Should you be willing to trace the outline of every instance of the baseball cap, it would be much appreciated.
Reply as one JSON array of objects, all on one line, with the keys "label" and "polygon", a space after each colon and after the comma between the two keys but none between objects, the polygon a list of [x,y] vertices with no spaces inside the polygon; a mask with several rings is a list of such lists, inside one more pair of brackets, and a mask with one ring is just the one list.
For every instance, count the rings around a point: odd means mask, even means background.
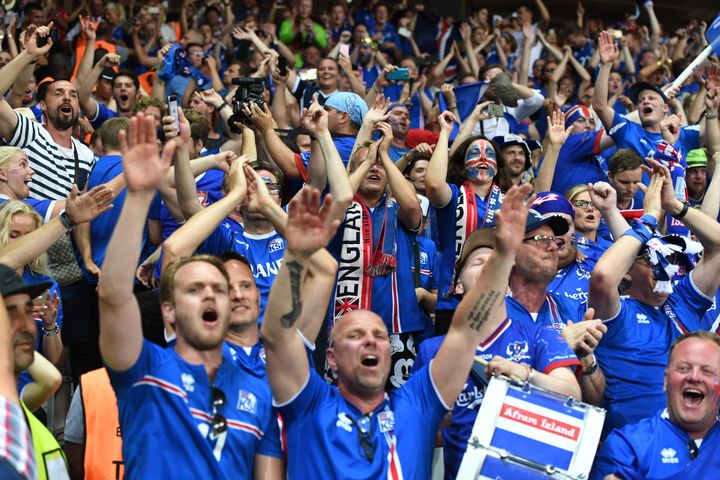
[{"label": "baseball cap", "polygon": [[668,100],[664,92],[657,86],[647,82],[637,82],[630,87],[628,94],[628,98],[630,98],[633,104],[637,104],[638,98],[641,91],[646,90],[651,90],[659,94],[666,104]]},{"label": "baseball cap", "polygon": [[0,264],[0,293],[4,298],[13,295],[26,293],[32,298],[37,297],[52,286],[52,282],[42,282],[34,284],[26,284],[18,274],[11,268],[4,264]]},{"label": "baseball cap", "polygon": [[481,228],[472,232],[467,238],[463,246],[457,268],[457,275],[461,271],[468,256],[476,249],[483,247],[494,249],[496,233],[495,228]]},{"label": "baseball cap", "polygon": [[593,118],[593,115],[589,108],[583,105],[576,105],[567,110],[565,114],[565,127],[566,129],[576,121],[582,118]]},{"label": "baseball cap", "polygon": [[108,81],[112,82],[116,76],[116,72],[111,67],[107,67],[105,68],[104,68],[101,74],[101,78]]},{"label": "baseball cap", "polygon": [[526,222],[525,232],[526,234],[539,228],[544,225],[548,225],[552,229],[555,236],[561,236],[568,232],[569,228],[569,224],[565,218],[557,215],[544,216],[536,210],[532,209],[529,212]]},{"label": "baseball cap", "polygon": [[550,191],[538,193],[535,200],[532,205],[532,208],[544,216],[562,213],[574,218],[574,209],[571,203],[562,195],[556,192]]},{"label": "baseball cap", "polygon": [[364,117],[368,110],[367,105],[363,98],[354,93],[348,92],[336,92],[327,99],[324,106],[333,108],[341,112],[347,113],[352,121],[360,126]]},{"label": "baseball cap", "polygon": [[688,152],[686,156],[686,163],[688,169],[692,168],[707,167],[707,156],[706,152],[702,149],[693,149]]}]

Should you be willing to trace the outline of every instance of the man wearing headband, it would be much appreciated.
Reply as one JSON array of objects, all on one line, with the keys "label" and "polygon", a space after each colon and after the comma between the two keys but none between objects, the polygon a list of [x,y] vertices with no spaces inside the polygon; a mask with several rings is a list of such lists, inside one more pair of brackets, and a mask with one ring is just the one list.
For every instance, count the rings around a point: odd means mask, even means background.
[{"label": "man wearing headband", "polygon": [[[597,262],[590,281],[588,305],[596,309],[597,316],[605,321],[608,331],[595,353],[605,372],[607,385],[604,406],[608,411],[605,423],[605,432],[655,414],[665,406],[662,377],[668,358],[667,352],[673,339],[686,332],[701,329],[700,318],[710,306],[720,283],[720,225],[703,213],[676,199],[669,171],[658,162],[652,161],[655,171],[644,201],[645,214],[630,226],[619,213],[613,189],[607,184],[595,184],[590,193],[593,204],[601,211],[616,240]],[[669,279],[673,268],[667,254],[683,249],[672,249],[655,234],[662,209],[687,226],[705,248],[702,257],[693,271],[673,286]]]},{"label": "man wearing headband", "polygon": [[[720,403],[720,337],[712,333],[698,331],[679,336],[670,348],[668,363],[664,372],[665,408],[652,416],[613,432],[603,442],[596,456],[590,480],[605,480],[609,474],[611,479],[658,478],[666,479],[689,468],[690,472],[699,466],[698,472],[704,470],[704,474],[687,474],[679,478],[711,478],[717,475],[717,449],[720,445],[720,423],[717,414]],[[709,454],[714,452],[715,458],[703,456]],[[715,469],[707,469],[707,465],[715,465]]]},{"label": "man wearing headband", "polygon": [[[669,110],[668,99],[665,92],[653,84],[645,82],[637,82],[631,87],[628,96],[637,107],[640,121],[639,125],[614,111],[608,104],[608,82],[611,69],[619,55],[617,47],[609,31],[602,31],[599,37],[598,46],[601,62],[601,67],[596,80],[592,107],[619,148],[632,148],[644,158],[652,156],[659,141],[665,138],[666,132],[661,132],[661,125]],[[717,120],[720,97],[711,89],[706,96],[711,104],[708,108],[705,124],[673,128],[671,134],[674,138],[672,144],[684,152],[700,147],[701,142],[711,145],[720,144],[720,128]]]},{"label": "man wearing headband", "polygon": [[[524,381],[562,394],[579,398],[581,391],[571,370],[580,363],[567,343],[558,332],[568,318],[581,320],[582,316],[576,303],[546,294],[545,287],[557,270],[557,239],[567,231],[568,223],[561,217],[544,217],[534,210],[529,210],[524,230],[517,234],[525,234],[515,257],[515,264],[509,276],[510,293],[500,311],[485,326],[484,334],[476,346],[475,353],[489,363],[484,373],[474,367],[453,409],[451,424],[442,430],[446,478],[456,478],[490,375],[496,374],[513,375]],[[483,276],[490,255],[499,247],[496,228],[483,228],[472,232],[463,246],[455,282],[455,294],[462,298],[477,278]],[[438,336],[421,343],[413,372],[417,371],[435,357],[445,337]]]}]

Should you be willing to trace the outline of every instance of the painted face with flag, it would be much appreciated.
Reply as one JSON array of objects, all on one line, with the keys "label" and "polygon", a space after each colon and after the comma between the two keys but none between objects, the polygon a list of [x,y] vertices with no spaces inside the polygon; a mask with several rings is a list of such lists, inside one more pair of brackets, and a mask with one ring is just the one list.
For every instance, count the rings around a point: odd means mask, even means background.
[{"label": "painted face with flag", "polygon": [[498,169],[497,156],[495,149],[490,141],[484,139],[480,139],[471,143],[467,149],[465,155],[465,172],[469,181],[477,183],[485,183],[492,180],[496,174]]}]

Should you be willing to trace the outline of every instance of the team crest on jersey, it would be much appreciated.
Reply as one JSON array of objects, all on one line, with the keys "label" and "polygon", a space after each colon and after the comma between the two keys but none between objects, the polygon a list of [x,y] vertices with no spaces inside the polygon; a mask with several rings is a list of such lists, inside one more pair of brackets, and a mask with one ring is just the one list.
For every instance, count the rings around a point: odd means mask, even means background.
[{"label": "team crest on jersey", "polygon": [[666,315],[672,320],[676,320],[677,316],[673,310],[671,306],[666,303],[663,308]]},{"label": "team crest on jersey", "polygon": [[185,391],[189,392],[193,392],[194,390],[194,385],[195,381],[193,376],[189,374],[185,373],[181,373],[181,378]]},{"label": "team crest on jersey", "polygon": [[263,363],[264,365],[266,362],[266,352],[264,346],[259,348],[258,355],[259,357]]},{"label": "team crest on jersey", "polygon": [[527,353],[529,349],[527,341],[517,341],[509,344],[506,349],[506,354],[508,358],[516,362],[518,362],[527,357]]},{"label": "team crest on jersey", "polygon": [[283,239],[281,238],[274,238],[269,244],[268,248],[269,252],[274,252],[283,249],[284,247]]},{"label": "team crest on jersey", "polygon": [[392,411],[383,411],[377,415],[380,431],[384,433],[390,431],[394,430],[394,415]]},{"label": "team crest on jersey", "polygon": [[426,265],[428,262],[428,257],[427,253],[423,252],[420,252],[419,255],[419,263],[422,265]]},{"label": "team crest on jersey", "polygon": [[257,408],[257,399],[253,393],[242,390],[240,390],[238,396],[237,409],[243,411],[253,414],[256,414]]},{"label": "team crest on jersey", "polygon": [[197,191],[197,195],[198,203],[203,207],[207,206],[208,198],[208,192],[206,191]]}]

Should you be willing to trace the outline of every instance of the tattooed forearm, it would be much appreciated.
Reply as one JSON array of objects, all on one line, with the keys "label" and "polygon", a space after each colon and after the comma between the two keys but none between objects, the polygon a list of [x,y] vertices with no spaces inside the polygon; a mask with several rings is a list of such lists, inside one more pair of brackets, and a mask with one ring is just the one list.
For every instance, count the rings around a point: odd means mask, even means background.
[{"label": "tattooed forearm", "polygon": [[290,312],[281,317],[281,322],[284,328],[291,328],[299,317],[302,309],[302,304],[300,296],[300,289],[301,277],[303,270],[303,266],[299,263],[295,261],[289,261],[285,263],[289,271],[290,286],[292,302],[292,308]]},{"label": "tattooed forearm", "polygon": [[497,300],[500,296],[500,292],[492,290],[484,292],[479,295],[468,316],[468,322],[471,328],[478,332],[485,322],[486,323],[492,313],[493,307]]}]

